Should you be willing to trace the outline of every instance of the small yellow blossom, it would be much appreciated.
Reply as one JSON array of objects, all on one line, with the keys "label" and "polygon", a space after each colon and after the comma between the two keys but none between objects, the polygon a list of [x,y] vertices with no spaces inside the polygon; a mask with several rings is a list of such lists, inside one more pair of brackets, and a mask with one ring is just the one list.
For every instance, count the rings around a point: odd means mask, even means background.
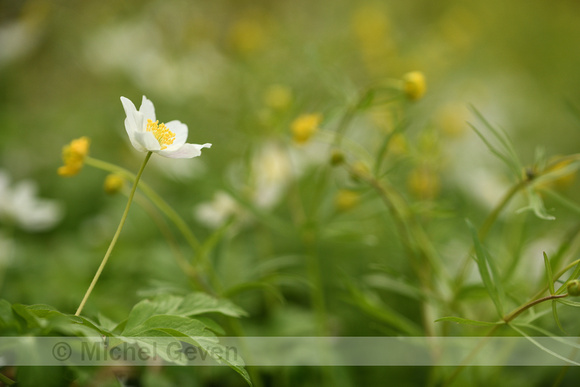
[{"label": "small yellow blossom", "polygon": [[113,173],[106,176],[104,183],[104,189],[107,194],[111,194],[112,195],[117,193],[122,190],[125,184],[125,180],[122,176]]},{"label": "small yellow blossom", "polygon": [[306,114],[302,115],[297,118],[292,122],[291,127],[292,132],[294,141],[299,144],[305,144],[317,130],[322,119],[322,115],[317,113],[313,114]]},{"label": "small yellow blossom", "polygon": [[403,90],[409,99],[414,100],[418,100],[422,98],[426,91],[426,84],[425,77],[423,73],[419,71],[415,71],[407,73],[403,76]]},{"label": "small yellow blossom", "polygon": [[335,197],[335,207],[340,211],[346,211],[351,209],[360,203],[360,194],[354,191],[343,189],[339,191]]},{"label": "small yellow blossom", "polygon": [[420,167],[412,170],[408,177],[407,184],[409,189],[414,195],[423,199],[433,199],[439,194],[441,186],[439,176],[428,168]]},{"label": "small yellow blossom", "polygon": [[270,108],[274,110],[284,110],[289,107],[292,101],[292,94],[291,90],[287,86],[276,84],[269,87],[266,91],[264,95],[264,101],[266,105]]},{"label": "small yellow blossom", "polygon": [[82,137],[71,141],[71,143],[63,147],[62,155],[64,166],[58,167],[57,173],[61,176],[74,176],[80,171],[84,163],[85,158],[87,155],[89,150],[90,140],[86,137]]},{"label": "small yellow blossom", "polygon": [[265,47],[271,34],[271,23],[267,15],[257,12],[251,11],[242,16],[231,25],[229,32],[229,39],[232,46],[237,52],[244,55],[248,55],[256,52]]}]

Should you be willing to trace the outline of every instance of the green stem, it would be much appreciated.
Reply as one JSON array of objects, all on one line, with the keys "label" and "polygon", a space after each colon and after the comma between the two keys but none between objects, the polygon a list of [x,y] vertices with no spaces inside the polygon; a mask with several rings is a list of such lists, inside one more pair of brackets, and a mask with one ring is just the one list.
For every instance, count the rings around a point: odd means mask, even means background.
[{"label": "green stem", "polygon": [[568,294],[563,294],[559,295],[551,295],[537,299],[535,299],[521,306],[502,319],[507,323],[511,322],[513,320],[522,313],[528,309],[534,306],[543,302],[551,300],[560,298],[564,298],[568,296]]},{"label": "green stem", "polygon": [[[144,194],[172,221],[184,237],[194,251],[198,252],[201,246],[200,243],[186,223],[176,211],[165,201],[148,185],[144,182],[140,182],[139,187]],[[107,171],[120,174],[124,176],[130,180],[135,181],[135,175],[123,168],[117,166],[113,164],[89,157],[87,157],[85,161],[87,165],[89,165]],[[204,260],[204,264],[208,264],[205,256],[200,257]]]},{"label": "green stem", "polygon": [[145,200],[142,196],[136,195],[135,200],[149,215],[157,225],[161,233],[165,238],[171,249],[178,265],[183,272],[193,281],[198,289],[206,292],[209,294],[214,294],[213,290],[208,286],[188,260],[184,257],[170,228],[157,209],[149,202]]},{"label": "green stem", "polygon": [[115,234],[103,259],[88,289],[75,314],[75,316],[79,316],[83,309],[86,302],[97,282],[111,254],[126,220],[138,184],[142,174],[153,152],[148,152],[135,179],[133,186],[129,195],[128,201]]},{"label": "green stem", "polygon": [[[530,180],[523,180],[512,186],[499,203],[495,207],[485,220],[478,232],[479,239],[483,242],[492,226],[496,221],[500,214],[519,191],[530,183]],[[469,253],[464,257],[456,278],[455,281],[455,289],[460,289],[464,282],[468,267],[471,260],[470,258],[473,252],[473,246]]]},{"label": "green stem", "polygon": [[[176,226],[183,235],[192,248],[197,251],[200,247],[200,243],[193,233],[189,228],[185,222],[173,208],[165,201],[148,185],[144,182],[140,182],[139,186],[143,193],[169,218]],[[87,157],[85,161],[87,165],[90,165],[100,169],[115,173],[118,173],[133,181],[136,179],[135,175],[123,168],[117,166],[113,164],[89,157]]]},{"label": "green stem", "polygon": [[[575,266],[579,264],[580,264],[580,259],[579,259],[570,263],[556,274],[553,278],[553,283],[554,283],[565,273],[570,269]],[[539,297],[545,292],[548,290],[549,286],[546,284],[539,292],[534,295],[533,299],[535,299]],[[557,295],[560,290],[559,290],[555,292]],[[562,286],[561,289],[565,288],[566,287]]]},{"label": "green stem", "polygon": [[0,382],[4,383],[4,384],[9,386],[12,385],[16,384],[16,382],[6,376],[1,373],[0,374]]},{"label": "green stem", "polygon": [[551,295],[537,299],[535,298],[521,306],[502,318],[505,324],[493,326],[478,344],[466,357],[461,364],[455,369],[453,373],[446,381],[443,385],[446,386],[450,385],[457,377],[466,365],[477,353],[497,330],[502,326],[507,325],[525,311],[534,306],[547,301],[567,297],[569,294],[563,294],[559,295]]}]

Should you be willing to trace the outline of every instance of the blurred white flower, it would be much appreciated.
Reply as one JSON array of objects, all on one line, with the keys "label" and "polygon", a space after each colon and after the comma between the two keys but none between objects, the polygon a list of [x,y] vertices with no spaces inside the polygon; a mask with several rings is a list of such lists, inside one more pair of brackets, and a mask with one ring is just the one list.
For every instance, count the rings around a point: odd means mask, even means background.
[{"label": "blurred white flower", "polygon": [[194,216],[199,222],[211,228],[218,228],[225,224],[229,219],[235,216],[245,217],[244,210],[230,195],[222,191],[217,191],[214,195],[212,201],[200,203],[194,210]]},{"label": "blurred white flower", "polygon": [[27,180],[21,181],[10,188],[10,180],[6,172],[0,170],[0,221],[10,224],[14,224],[23,229],[32,232],[43,231],[52,228],[62,217],[62,206],[54,200],[42,199],[36,197],[37,187],[33,181]]},{"label": "blurred white flower", "polygon": [[[206,95],[216,89],[216,84],[223,80],[222,73],[227,67],[227,61],[211,41],[198,36],[188,41],[188,48],[177,53],[167,49],[174,43],[175,35],[166,33],[167,29],[151,23],[146,13],[146,17],[126,20],[114,25],[108,25],[100,30],[93,31],[86,42],[84,53],[88,65],[93,71],[106,77],[119,72],[123,73],[136,84],[168,99],[179,100],[197,95]],[[183,28],[190,28],[188,22]],[[165,6],[161,2],[160,7]]]},{"label": "blurred white flower", "polygon": [[253,178],[250,185],[252,194],[252,199],[255,205],[260,208],[270,208],[277,204],[281,197],[284,193],[289,183],[294,177],[293,169],[289,155],[285,148],[280,145],[273,142],[266,143],[257,151],[252,160],[252,169],[251,174]]},{"label": "blurred white flower", "polygon": [[165,157],[172,158],[193,158],[201,155],[201,148],[210,148],[211,144],[207,143],[202,145],[185,143],[188,133],[188,127],[179,121],[174,120],[164,124],[156,120],[154,104],[143,95],[141,107],[137,110],[134,104],[128,98],[122,97],[120,98],[127,116],[125,120],[125,127],[131,142],[135,149],[141,152],[153,152]]}]

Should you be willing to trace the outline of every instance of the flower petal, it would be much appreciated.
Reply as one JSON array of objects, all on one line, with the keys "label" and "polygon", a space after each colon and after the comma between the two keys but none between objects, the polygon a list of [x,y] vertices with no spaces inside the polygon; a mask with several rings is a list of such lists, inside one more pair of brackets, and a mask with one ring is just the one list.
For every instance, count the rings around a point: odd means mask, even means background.
[{"label": "flower petal", "polygon": [[148,99],[144,96],[142,98],[142,103],[139,109],[139,112],[143,114],[144,118],[145,116],[144,122],[147,122],[148,119],[151,119],[154,123],[156,120],[155,109],[153,103]]},{"label": "flower petal", "polygon": [[146,151],[160,151],[161,147],[159,143],[155,137],[152,132],[143,131],[145,132],[139,132],[135,133],[135,139],[141,146],[145,148]]},{"label": "flower petal", "polygon": [[121,97],[121,101],[125,112],[127,117],[125,124],[127,132],[131,138],[132,133],[143,129],[143,121],[142,116],[136,109],[135,105],[128,99],[124,97]]},{"label": "flower petal", "polygon": [[129,127],[131,124],[127,122],[131,120],[128,116],[125,120],[125,126],[131,143],[136,150],[141,152],[145,152],[146,150],[142,144],[136,140],[136,133],[143,133],[130,130]]},{"label": "flower petal", "polygon": [[128,99],[124,97],[121,97],[121,101],[126,114],[126,118],[124,122],[126,131],[130,140],[132,144],[135,149],[142,152],[147,151],[135,138],[135,133],[143,131],[144,127],[144,122],[142,114],[136,110],[135,105]]},{"label": "flower petal", "polygon": [[166,123],[165,126],[171,131],[175,134],[175,138],[173,144],[167,146],[166,151],[174,151],[182,147],[185,143],[187,139],[188,133],[188,129],[187,125],[177,120]]},{"label": "flower petal", "polygon": [[207,143],[202,145],[198,144],[192,144],[186,143],[180,148],[174,151],[162,150],[156,153],[162,156],[170,158],[191,158],[196,157],[201,155],[201,148],[210,148],[212,144]]}]

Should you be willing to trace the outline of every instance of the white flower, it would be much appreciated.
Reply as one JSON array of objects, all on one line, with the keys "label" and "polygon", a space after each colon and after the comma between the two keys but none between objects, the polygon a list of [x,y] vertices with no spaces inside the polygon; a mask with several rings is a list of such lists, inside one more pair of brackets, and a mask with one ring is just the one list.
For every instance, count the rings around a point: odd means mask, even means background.
[{"label": "white flower", "polygon": [[143,95],[141,107],[137,110],[134,104],[128,98],[122,97],[120,98],[127,116],[125,120],[125,127],[131,142],[135,149],[141,152],[155,152],[162,156],[172,158],[193,158],[201,155],[201,149],[212,147],[207,143],[202,145],[185,143],[188,133],[188,126],[176,120],[163,124],[156,120],[154,104]]},{"label": "white flower", "polygon": [[62,218],[62,209],[59,203],[51,200],[41,199],[36,197],[37,188],[35,183],[29,180],[21,181],[11,188],[8,175],[4,171],[0,171],[0,221],[7,223],[13,223],[25,230],[33,232],[46,230],[54,226]]},{"label": "white flower", "polygon": [[235,200],[227,193],[222,191],[218,191],[214,194],[212,202],[203,202],[196,206],[194,210],[194,215],[199,222],[211,228],[216,229],[222,226],[232,217],[244,218],[244,211]]}]

